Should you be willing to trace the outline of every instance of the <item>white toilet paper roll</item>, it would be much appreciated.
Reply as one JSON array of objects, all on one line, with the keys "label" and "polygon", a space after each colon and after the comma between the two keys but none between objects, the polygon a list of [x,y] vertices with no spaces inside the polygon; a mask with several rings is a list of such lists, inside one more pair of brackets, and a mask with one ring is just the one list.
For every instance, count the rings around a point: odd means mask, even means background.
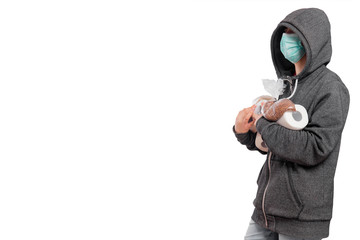
[{"label": "white toilet paper roll", "polygon": [[260,134],[258,132],[256,136],[255,143],[256,147],[262,151],[267,152],[268,152],[268,148],[264,141],[263,140]]},{"label": "white toilet paper roll", "polygon": [[281,118],[277,121],[278,124],[292,130],[300,130],[304,128],[308,123],[308,115],[306,109],[301,105],[295,104],[296,111],[295,112],[289,111],[285,112]]}]

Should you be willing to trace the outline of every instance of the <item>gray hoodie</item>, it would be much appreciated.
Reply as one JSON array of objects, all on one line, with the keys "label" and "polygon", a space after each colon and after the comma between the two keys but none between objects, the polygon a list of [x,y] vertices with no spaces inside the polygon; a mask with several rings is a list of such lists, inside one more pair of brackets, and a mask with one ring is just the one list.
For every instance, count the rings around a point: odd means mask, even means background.
[{"label": "gray hoodie", "polygon": [[[290,76],[290,82],[281,98],[289,97],[294,92],[296,79],[298,83],[296,91],[291,99],[295,104],[299,104],[305,107],[309,116],[309,124],[302,130],[298,131],[290,130],[279,125],[275,122],[271,122],[262,117],[257,122],[256,127],[269,149],[266,160],[261,170],[257,181],[258,189],[254,204],[255,208],[252,219],[263,227],[282,234],[301,238],[314,239],[326,238],[329,234],[329,227],[332,216],[333,202],[334,178],[340,147],[341,137],[349,109],[349,93],[345,85],[337,75],[326,67],[330,60],[332,52],[329,20],[322,10],[314,8],[296,10],[287,16],[278,25],[271,38],[271,50],[273,63],[278,77]],[[307,58],[305,67],[301,73],[295,76],[294,65],[283,57],[279,45],[282,34],[287,27],[299,36],[306,51]],[[251,150],[258,150],[262,153],[254,144],[255,134],[250,131],[244,134],[236,134],[233,125],[233,130],[239,142],[245,145]]]}]

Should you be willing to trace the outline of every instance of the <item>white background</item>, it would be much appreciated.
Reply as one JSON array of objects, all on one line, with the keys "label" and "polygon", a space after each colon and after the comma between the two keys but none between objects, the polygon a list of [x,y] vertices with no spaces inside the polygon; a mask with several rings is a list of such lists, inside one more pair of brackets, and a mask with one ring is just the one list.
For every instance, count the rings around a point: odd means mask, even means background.
[{"label": "white background", "polygon": [[351,104],[342,144],[335,181],[334,210],[329,239],[352,239],[357,236],[360,212],[359,203],[359,169],[357,116],[359,100],[359,12],[354,1],[86,1],[2,1],[0,7],[0,211],[0,239],[157,239],[243,239],[253,208],[252,202],[256,192],[256,179],[266,157],[256,152],[250,152],[237,141],[231,129],[240,110],[251,105],[254,98],[264,93],[261,78],[276,79],[270,53],[270,37],[279,22],[291,11],[304,7],[319,7],[327,13],[331,23],[333,52],[332,60],[328,67],[337,73],[350,90]]}]

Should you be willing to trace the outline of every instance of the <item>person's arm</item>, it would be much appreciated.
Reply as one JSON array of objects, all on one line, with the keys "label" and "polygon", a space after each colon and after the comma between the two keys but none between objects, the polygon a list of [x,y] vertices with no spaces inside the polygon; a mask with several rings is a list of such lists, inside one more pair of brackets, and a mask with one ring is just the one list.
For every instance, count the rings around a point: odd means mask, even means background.
[{"label": "person's arm", "polygon": [[346,120],[350,100],[348,91],[345,86],[340,83],[336,83],[326,87],[326,90],[319,94],[319,98],[310,117],[308,125],[302,130],[297,131],[288,129],[279,125],[275,122],[271,122],[262,117],[256,122],[256,127],[270,151],[277,155],[283,159],[302,165],[311,166],[316,165],[324,161],[327,157],[334,149],[340,140],[342,131]]},{"label": "person's arm", "polygon": [[235,130],[235,124],[233,127],[233,131],[237,139],[240,143],[244,145],[250,150],[255,151],[253,150],[258,150],[260,153],[265,154],[267,153],[265,152],[264,152],[257,148],[255,144],[256,135],[257,134],[251,131],[246,132],[248,133],[237,133]]}]

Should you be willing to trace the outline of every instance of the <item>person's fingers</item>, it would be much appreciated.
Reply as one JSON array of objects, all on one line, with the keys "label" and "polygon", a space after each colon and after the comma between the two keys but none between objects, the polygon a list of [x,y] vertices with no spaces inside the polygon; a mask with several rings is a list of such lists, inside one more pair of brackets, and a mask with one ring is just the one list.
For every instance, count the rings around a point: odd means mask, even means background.
[{"label": "person's fingers", "polygon": [[247,113],[244,118],[244,122],[247,123],[249,122],[249,120],[252,116],[252,112],[250,111],[248,112]]},{"label": "person's fingers", "polygon": [[256,107],[256,105],[253,105],[253,106],[246,108],[245,108],[239,112],[237,117],[237,121],[242,121],[240,122],[248,123],[250,119],[251,120],[252,117],[251,117]]},{"label": "person's fingers", "polygon": [[250,120],[249,122],[250,118],[252,118],[253,113],[255,109],[254,105],[255,106],[254,104],[253,106],[247,109],[247,112],[245,116],[244,120],[246,123],[250,122]]}]

